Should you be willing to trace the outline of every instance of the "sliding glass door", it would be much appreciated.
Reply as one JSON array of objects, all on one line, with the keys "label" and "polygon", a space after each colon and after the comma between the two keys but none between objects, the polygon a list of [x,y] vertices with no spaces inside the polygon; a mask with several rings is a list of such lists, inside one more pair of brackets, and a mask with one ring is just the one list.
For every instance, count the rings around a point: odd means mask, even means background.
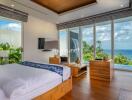
[{"label": "sliding glass door", "polygon": [[86,25],[88,26],[83,26],[81,27],[82,37],[82,56],[83,60],[82,58],[82,63],[88,63],[89,60],[93,60],[94,58],[94,43],[93,45],[94,41],[93,33],[94,35],[93,30],[94,29],[93,25]]},{"label": "sliding glass door", "polygon": [[97,23],[96,25],[96,59],[106,59],[111,58],[111,21],[108,21],[106,22]]},{"label": "sliding glass door", "polygon": [[22,58],[22,54],[21,50],[22,46],[22,26],[21,22],[14,20],[6,18],[0,17],[0,64],[11,63],[16,63],[20,62]]},{"label": "sliding glass door", "polygon": [[114,26],[115,24],[115,33],[114,38],[115,42],[114,40],[115,45],[114,54],[115,54],[114,57],[115,65],[116,63],[115,67],[120,68],[127,67],[125,68],[129,67],[128,68],[132,67],[132,17],[126,17],[128,18],[124,18],[116,20],[115,21]]}]

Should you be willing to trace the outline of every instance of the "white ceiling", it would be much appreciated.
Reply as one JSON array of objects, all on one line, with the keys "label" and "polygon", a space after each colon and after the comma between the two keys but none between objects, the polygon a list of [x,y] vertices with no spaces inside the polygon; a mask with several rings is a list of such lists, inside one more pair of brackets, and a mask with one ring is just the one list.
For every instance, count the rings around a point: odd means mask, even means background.
[{"label": "white ceiling", "polygon": [[97,14],[106,12],[118,9],[125,7],[128,7],[129,5],[129,0],[97,0],[97,4],[92,5],[88,7],[85,7],[79,10],[69,12],[69,13],[62,14],[59,18],[58,22],[60,23],[63,22],[73,20],[80,18],[89,16]]},{"label": "white ceiling", "polygon": [[[53,20],[57,23],[60,23],[73,20],[80,18],[81,18],[97,14],[106,12],[118,9],[125,7],[128,7],[129,5],[129,0],[97,0],[97,4],[92,4],[94,5],[87,6],[74,10],[67,12],[64,13],[59,15],[41,6],[38,6],[40,5],[34,3],[29,0],[10,0],[12,1],[19,4],[20,6],[20,4],[36,11],[44,15],[45,16],[50,17],[48,18],[55,19]],[[11,6],[11,3],[10,4]]]}]

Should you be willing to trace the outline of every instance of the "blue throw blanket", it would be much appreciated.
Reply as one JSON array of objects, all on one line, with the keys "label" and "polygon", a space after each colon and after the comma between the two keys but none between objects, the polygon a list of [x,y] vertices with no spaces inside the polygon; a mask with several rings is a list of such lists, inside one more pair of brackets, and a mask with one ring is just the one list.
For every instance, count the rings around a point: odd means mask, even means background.
[{"label": "blue throw blanket", "polygon": [[63,67],[57,66],[57,65],[43,64],[37,63],[26,61],[22,62],[19,64],[26,66],[37,68],[45,69],[56,73],[62,76],[63,76]]}]

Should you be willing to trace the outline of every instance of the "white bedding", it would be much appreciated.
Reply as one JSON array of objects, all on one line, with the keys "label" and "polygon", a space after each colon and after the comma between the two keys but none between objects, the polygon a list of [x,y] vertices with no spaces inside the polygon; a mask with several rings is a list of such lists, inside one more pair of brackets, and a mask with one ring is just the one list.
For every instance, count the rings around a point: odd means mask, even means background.
[{"label": "white bedding", "polygon": [[[44,93],[58,85],[62,82],[62,76],[54,72],[53,72],[43,69],[34,68],[17,64],[9,64],[11,65],[6,65],[0,66],[0,67],[0,100],[2,99],[1,98],[6,98],[1,100],[32,100],[31,99]],[[63,71],[63,80],[67,80],[70,76],[70,68],[66,67],[63,66],[64,70]]]},{"label": "white bedding", "polygon": [[5,95],[5,94],[1,88],[0,90],[0,100],[9,100]]}]

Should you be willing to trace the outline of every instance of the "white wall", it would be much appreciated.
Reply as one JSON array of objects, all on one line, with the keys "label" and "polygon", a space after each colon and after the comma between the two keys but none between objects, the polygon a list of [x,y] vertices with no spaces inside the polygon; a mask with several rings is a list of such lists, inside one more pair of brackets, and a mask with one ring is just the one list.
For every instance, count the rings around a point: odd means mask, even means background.
[{"label": "white wall", "polygon": [[29,16],[29,19],[27,23],[24,23],[24,60],[40,61],[48,62],[49,57],[52,56],[53,56],[53,52],[43,52],[37,49],[38,47],[38,40],[36,40],[40,37],[49,38],[56,39],[58,38],[57,33],[56,25],[48,22],[44,20],[42,20],[38,18],[32,17],[34,16]]},{"label": "white wall", "polygon": [[40,37],[56,39],[58,38],[57,33],[57,31],[56,24],[54,24],[54,20],[56,20],[56,16],[52,15],[49,14],[49,15],[43,13],[38,11],[36,11],[32,9],[18,3],[11,0],[0,0],[0,3],[8,6],[11,6],[11,4],[15,4],[15,7],[13,8],[24,11],[28,13],[29,13],[29,17],[28,22],[23,24],[24,25],[23,28],[24,42],[23,40],[24,46],[24,57],[23,55],[24,60],[28,60],[44,62],[48,62],[49,57],[52,56],[53,56],[53,52],[43,52],[37,49],[38,43],[37,39],[39,38],[37,37]]}]

